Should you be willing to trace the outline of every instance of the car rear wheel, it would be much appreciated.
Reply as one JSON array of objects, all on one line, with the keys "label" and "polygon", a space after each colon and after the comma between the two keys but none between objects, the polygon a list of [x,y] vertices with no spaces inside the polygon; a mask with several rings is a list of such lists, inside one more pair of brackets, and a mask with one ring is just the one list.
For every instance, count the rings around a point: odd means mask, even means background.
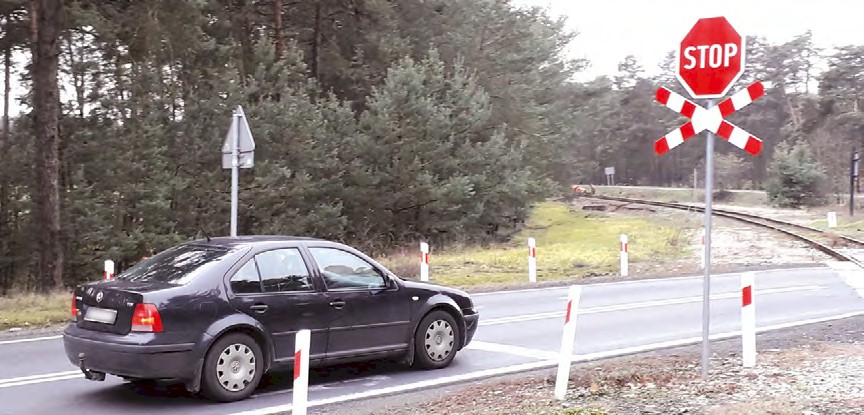
[{"label": "car rear wheel", "polygon": [[226,402],[241,400],[246,398],[252,394],[262,378],[263,365],[261,348],[250,336],[240,333],[233,333],[219,339],[212,345],[205,358],[202,382],[202,391],[206,397],[215,401]]},{"label": "car rear wheel", "polygon": [[444,311],[436,310],[426,315],[421,321],[415,334],[415,363],[425,369],[439,369],[449,366],[455,356],[460,340],[458,327],[453,316]]}]

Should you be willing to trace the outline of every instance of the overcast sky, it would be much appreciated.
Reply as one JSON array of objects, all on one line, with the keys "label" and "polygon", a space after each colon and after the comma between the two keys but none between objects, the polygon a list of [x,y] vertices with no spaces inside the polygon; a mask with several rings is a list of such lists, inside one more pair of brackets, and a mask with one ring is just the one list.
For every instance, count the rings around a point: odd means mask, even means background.
[{"label": "overcast sky", "polygon": [[697,19],[704,17],[725,16],[741,35],[764,36],[770,43],[782,43],[810,29],[817,46],[828,48],[852,44],[864,44],[864,4],[851,0],[706,0],[512,0],[513,4],[546,7],[555,15],[567,16],[570,29],[575,29],[579,34],[571,46],[572,56],[588,58],[592,65],[578,78],[589,79],[598,75],[615,73],[619,62],[629,54],[634,55],[647,71],[654,72],[667,52],[675,48]]}]

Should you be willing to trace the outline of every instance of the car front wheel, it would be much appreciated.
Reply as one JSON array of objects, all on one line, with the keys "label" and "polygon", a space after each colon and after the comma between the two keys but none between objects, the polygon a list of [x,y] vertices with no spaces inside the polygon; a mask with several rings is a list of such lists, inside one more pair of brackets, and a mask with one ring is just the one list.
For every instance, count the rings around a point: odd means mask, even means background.
[{"label": "car front wheel", "polygon": [[245,399],[252,394],[262,378],[263,365],[261,348],[250,336],[239,333],[233,333],[219,339],[213,344],[205,357],[202,382],[202,391],[207,398],[221,402],[229,402]]},{"label": "car front wheel", "polygon": [[458,328],[454,318],[448,312],[436,310],[427,315],[422,319],[415,335],[415,363],[426,369],[439,369],[449,366],[455,356],[460,339]]}]

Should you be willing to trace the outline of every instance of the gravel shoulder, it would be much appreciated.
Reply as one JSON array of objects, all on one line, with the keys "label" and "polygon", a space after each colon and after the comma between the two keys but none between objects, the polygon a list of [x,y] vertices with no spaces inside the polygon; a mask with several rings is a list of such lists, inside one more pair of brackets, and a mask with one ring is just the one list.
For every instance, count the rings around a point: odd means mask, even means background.
[{"label": "gravel shoulder", "polygon": [[573,365],[566,400],[558,401],[553,398],[555,370],[548,369],[454,385],[421,392],[409,393],[357,402],[347,406],[316,408],[317,414],[388,415],[441,414],[453,415],[532,414],[580,415],[625,414],[744,414],[753,415],[820,414],[843,415],[860,414],[864,405],[864,324],[864,316],[803,326],[757,335],[757,366],[743,369],[740,358],[740,341],[734,339],[712,342],[712,359],[708,381],[700,379],[700,344]]}]

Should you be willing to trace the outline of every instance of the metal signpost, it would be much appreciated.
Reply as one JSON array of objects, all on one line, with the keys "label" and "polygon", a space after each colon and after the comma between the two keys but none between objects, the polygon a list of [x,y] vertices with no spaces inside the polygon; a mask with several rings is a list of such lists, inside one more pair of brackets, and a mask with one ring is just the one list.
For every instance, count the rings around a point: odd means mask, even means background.
[{"label": "metal signpost", "polygon": [[708,379],[710,348],[710,264],[713,190],[713,158],[715,134],[752,155],[760,154],[763,142],[744,130],[728,122],[724,118],[747,105],[764,94],[764,87],[758,81],[714,106],[713,98],[723,98],[744,71],[745,42],[724,17],[700,18],[685,36],[676,51],[678,65],[676,76],[690,95],[698,99],[707,99],[705,108],[668,89],[660,87],[656,94],[657,101],[691,120],[654,142],[655,152],[660,156],[703,131],[707,131],[705,170],[705,261],[703,285],[702,379]]},{"label": "metal signpost", "polygon": [[852,156],[851,160],[850,173],[850,201],[849,206],[850,216],[854,216],[854,200],[855,186],[856,180],[860,174],[858,169],[859,165],[859,154],[857,150],[854,150]]},{"label": "metal signpost", "polygon": [[238,204],[239,168],[252,168],[254,164],[254,155],[255,145],[249,125],[241,106],[237,106],[233,114],[231,125],[222,146],[222,169],[231,169],[232,173],[231,188],[231,215],[230,236],[237,236],[237,218]]},{"label": "metal signpost", "polygon": [[604,170],[607,180],[607,185],[609,186],[613,186],[614,184],[614,180],[615,168],[613,167],[606,167]]}]

